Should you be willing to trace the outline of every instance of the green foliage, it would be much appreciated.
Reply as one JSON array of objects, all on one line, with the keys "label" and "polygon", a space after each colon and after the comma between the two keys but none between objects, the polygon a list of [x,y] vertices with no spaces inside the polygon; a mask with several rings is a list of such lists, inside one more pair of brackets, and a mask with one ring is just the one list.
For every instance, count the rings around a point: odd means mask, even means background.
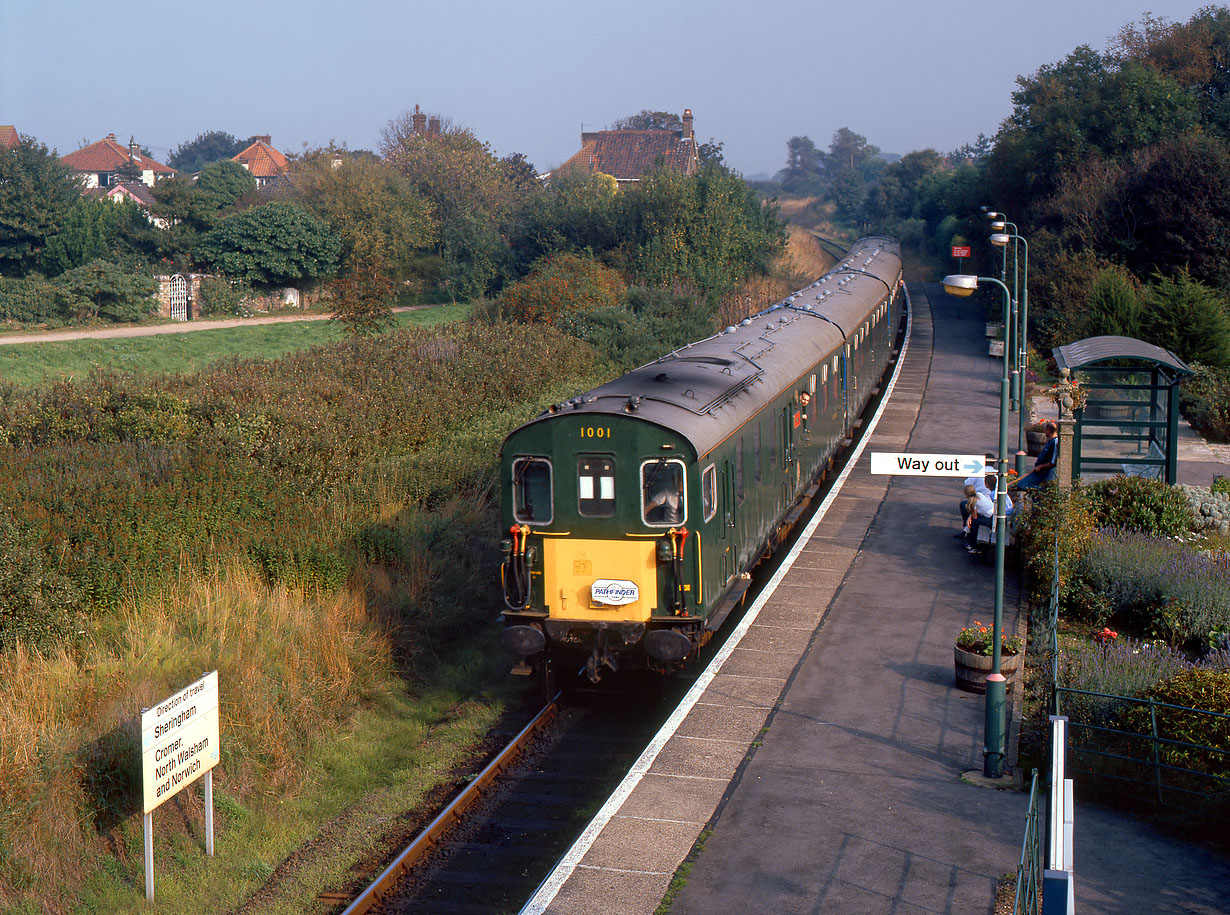
[{"label": "green foliage", "polygon": [[1210,488],[1211,492],[1224,495],[1230,495],[1230,476],[1222,475],[1215,475]]},{"label": "green foliage", "polygon": [[610,130],[682,130],[682,120],[680,115],[671,112],[642,109],[639,113],[618,119],[611,124]]},{"label": "green foliage", "polygon": [[11,277],[24,276],[39,266],[49,239],[60,233],[80,204],[80,186],[60,159],[44,145],[26,136],[13,148],[0,151],[0,275]]},{"label": "green foliage", "polygon": [[1034,585],[1034,598],[1039,604],[1049,600],[1052,581],[1057,569],[1060,585],[1060,600],[1066,604],[1083,591],[1075,574],[1081,558],[1090,548],[1097,526],[1087,493],[1078,483],[1070,491],[1054,486],[1043,486],[1017,527],[1017,540]]},{"label": "green foliage", "polygon": [[214,130],[201,133],[191,141],[180,143],[168,158],[167,164],[181,172],[190,174],[202,170],[207,163],[230,159],[249,145],[249,141],[239,140],[224,131]]},{"label": "green foliage", "polygon": [[694,285],[702,295],[715,301],[752,274],[764,272],[770,259],[783,249],[786,237],[773,206],[762,203],[741,179],[716,165],[708,165],[692,177],[664,170],[645,175],[636,188],[626,193],[625,205],[629,207],[633,252],[631,271],[644,284],[668,286],[680,281]]},{"label": "green foliage", "polygon": [[1176,708],[1157,707],[1152,714],[1148,706],[1134,705],[1122,713],[1122,728],[1142,734],[1152,734],[1155,720],[1157,736],[1174,743],[1162,745],[1160,751],[1163,764],[1230,779],[1230,671],[1195,668],[1181,672],[1149,689],[1143,696]]},{"label": "green foliage", "polygon": [[0,652],[7,651],[19,643],[34,651],[42,651],[63,643],[73,633],[82,605],[81,596],[70,580],[51,567],[29,534],[21,530],[7,513],[0,511],[0,553],[5,559],[0,565]]},{"label": "green foliage", "polygon": [[197,298],[199,313],[201,317],[224,316],[242,316],[247,312],[243,304],[252,294],[251,289],[237,281],[231,281],[217,277],[208,276],[202,278]]},{"label": "green foliage", "polygon": [[558,324],[564,316],[574,312],[616,306],[626,286],[618,273],[590,259],[574,254],[562,254],[539,262],[527,277],[507,287],[499,299],[502,313],[507,319],[524,324]]},{"label": "green foliage", "polygon": [[248,170],[241,164],[228,158],[222,161],[211,162],[203,166],[196,178],[195,185],[196,207],[203,212],[217,213],[231,208],[244,197],[255,192],[257,185],[256,180]]},{"label": "green foliage", "polygon": [[83,266],[67,271],[57,279],[57,284],[74,299],[87,304],[84,313],[77,314],[78,318],[97,318],[119,322],[137,321],[152,314],[158,306],[153,296],[158,287],[151,277],[128,272],[116,264],[101,260],[97,260]]},{"label": "green foliage", "polygon": [[416,253],[434,246],[438,240],[437,225],[431,214],[431,205],[402,174],[381,161],[353,155],[344,150],[325,149],[310,153],[296,162],[292,173],[295,191],[305,207],[332,226],[342,239],[342,264],[350,270],[370,272],[376,270],[396,282],[415,276]]},{"label": "green foliage", "polygon": [[1210,438],[1222,442],[1230,442],[1230,371],[1218,370],[1196,363],[1190,363],[1195,375],[1184,379],[1180,392],[1182,410],[1194,427]]},{"label": "green foliage", "polygon": [[201,240],[197,255],[203,263],[224,274],[258,286],[273,286],[321,279],[332,275],[337,267],[341,246],[339,238],[327,224],[294,204],[273,202],[229,216]]},{"label": "green foliage", "polygon": [[1124,269],[1107,267],[1099,271],[1091,289],[1082,337],[1112,335],[1139,338],[1141,334],[1142,307],[1133,279]]},{"label": "green foliage", "polygon": [[50,323],[64,321],[82,305],[60,285],[36,276],[23,279],[0,278],[0,320],[28,324]]},{"label": "green foliage", "polygon": [[1191,530],[1194,520],[1189,501],[1180,490],[1160,480],[1139,476],[1121,475],[1091,483],[1086,490],[1090,506],[1098,526],[1135,531],[1156,536],[1172,536],[1186,533]]},{"label": "green foliage", "polygon": [[1146,294],[1147,308],[1142,321],[1145,340],[1170,350],[1184,360],[1222,369],[1230,369],[1230,311],[1220,293],[1196,281],[1185,271],[1180,271],[1174,279],[1158,275],[1148,288]]},{"label": "green foliage", "polygon": [[333,284],[335,303],[333,319],[343,324],[352,336],[365,336],[386,330],[394,324],[392,306],[397,287],[373,264],[367,265],[352,263],[350,272]]},{"label": "green foliage", "polygon": [[649,362],[668,352],[713,334],[714,328],[714,309],[710,304],[691,295],[659,288],[635,286],[628,288],[625,305],[613,308],[602,308],[576,313],[561,324],[561,328],[588,342],[626,371]]}]

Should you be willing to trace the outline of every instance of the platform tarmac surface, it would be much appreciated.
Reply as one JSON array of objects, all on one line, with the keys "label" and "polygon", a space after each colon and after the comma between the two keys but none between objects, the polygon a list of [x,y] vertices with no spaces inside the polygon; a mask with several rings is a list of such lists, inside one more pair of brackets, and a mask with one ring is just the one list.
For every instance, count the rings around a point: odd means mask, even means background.
[{"label": "platform tarmac surface", "polygon": [[[953,686],[953,640],[963,625],[992,621],[994,567],[966,554],[956,533],[961,480],[871,476],[868,452],[993,453],[997,447],[999,377],[986,349],[982,315],[933,284],[910,286],[914,309],[912,335],[890,400],[844,484],[764,605],[748,611],[753,620],[669,737],[647,754],[524,912],[653,914],[678,867],[706,829],[686,882],[671,902],[670,913],[832,912],[837,913],[993,913],[997,881],[1018,867],[1028,794],[977,786],[961,776],[983,768],[984,699]],[[1230,861],[1158,834],[1133,820],[1077,803],[1075,848],[1077,912],[1230,912]],[[1010,575],[1005,588],[1005,630],[1024,632],[1017,581]],[[1019,694],[1009,691],[1008,764],[1015,763]]]}]

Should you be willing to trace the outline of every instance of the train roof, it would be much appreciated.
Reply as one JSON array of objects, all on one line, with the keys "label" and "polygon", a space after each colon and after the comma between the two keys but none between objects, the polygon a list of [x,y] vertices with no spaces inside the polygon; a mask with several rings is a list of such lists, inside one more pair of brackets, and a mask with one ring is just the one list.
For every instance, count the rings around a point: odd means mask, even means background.
[{"label": "train roof", "polygon": [[631,416],[676,432],[690,442],[697,455],[702,457],[810,371],[824,356],[838,348],[885,294],[895,289],[901,275],[899,247],[895,240],[878,237],[859,240],[833,269],[815,282],[760,313],[709,338],[688,345],[568,401],[554,405],[526,426],[570,414]]}]

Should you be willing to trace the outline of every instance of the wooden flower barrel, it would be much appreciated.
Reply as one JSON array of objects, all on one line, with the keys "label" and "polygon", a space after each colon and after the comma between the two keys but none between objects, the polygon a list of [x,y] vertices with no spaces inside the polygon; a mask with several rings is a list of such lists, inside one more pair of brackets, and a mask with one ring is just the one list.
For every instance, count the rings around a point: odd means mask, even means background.
[{"label": "wooden flower barrel", "polygon": [[[955,672],[955,681],[958,688],[972,693],[985,694],[985,678],[992,672],[992,657],[965,651],[954,646]],[[1010,686],[1016,678],[1021,664],[1022,654],[1001,655],[1001,672]]]}]

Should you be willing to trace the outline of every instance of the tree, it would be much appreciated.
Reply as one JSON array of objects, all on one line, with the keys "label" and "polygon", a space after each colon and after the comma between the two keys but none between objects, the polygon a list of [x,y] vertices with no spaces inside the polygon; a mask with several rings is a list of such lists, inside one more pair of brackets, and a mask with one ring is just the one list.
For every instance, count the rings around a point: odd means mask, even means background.
[{"label": "tree", "polygon": [[207,163],[200,169],[195,184],[196,193],[193,207],[207,221],[216,221],[216,215],[233,207],[245,197],[255,192],[257,188],[256,180],[242,164],[229,159]]},{"label": "tree", "polygon": [[157,248],[157,229],[150,223],[144,210],[131,200],[116,201],[79,197],[66,216],[58,233],[49,237],[39,263],[39,270],[46,276],[54,277],[66,271],[99,259],[117,260],[134,256],[144,259],[151,256]]},{"label": "tree", "polygon": [[1108,335],[1141,338],[1142,306],[1135,282],[1128,272],[1118,267],[1108,267],[1099,272],[1090,292],[1087,312],[1080,336],[1085,337]]},{"label": "tree", "polygon": [[638,113],[618,119],[611,125],[610,130],[682,130],[682,120],[680,115],[671,112],[643,110]]},{"label": "tree", "polygon": [[1194,280],[1184,270],[1173,278],[1157,275],[1146,291],[1146,308],[1142,316],[1142,337],[1148,341],[1168,349],[1184,360],[1222,369],[1230,368],[1230,312],[1223,297],[1216,291]]},{"label": "tree", "polygon": [[453,126],[445,118],[432,118],[440,128],[420,132],[416,127],[413,114],[407,113],[389,122],[382,134],[382,151],[387,163],[408,179],[417,192],[431,202],[439,229],[437,252],[446,269],[438,281],[453,294],[467,296],[484,293],[495,283],[508,248],[500,232],[501,222],[519,197],[518,170],[494,156],[487,143],[478,139],[470,130]]},{"label": "tree", "polygon": [[201,170],[206,164],[217,161],[230,159],[249,145],[249,141],[242,141],[223,131],[214,130],[199,134],[194,140],[180,144],[168,158],[167,164],[179,171],[194,173]]},{"label": "tree", "polygon": [[869,170],[873,172],[877,169],[876,162],[880,151],[878,147],[868,143],[866,137],[855,133],[845,126],[834,132],[828,151],[823,157],[823,163],[826,170],[835,176],[848,171],[857,173],[867,178]]},{"label": "tree", "polygon": [[38,266],[49,238],[59,233],[78,205],[81,195],[80,184],[57,156],[32,137],[22,137],[16,146],[0,152],[0,274],[7,276],[24,276]]},{"label": "tree", "polygon": [[345,151],[329,148],[306,153],[292,168],[292,182],[298,199],[310,211],[333,227],[342,241],[342,265],[371,277],[377,271],[395,282],[411,277],[416,253],[437,243],[437,226],[431,214],[431,203],[416,190],[410,181],[386,163],[365,157],[351,157]]},{"label": "tree", "polygon": [[351,336],[367,336],[384,331],[393,325],[394,318],[391,306],[397,289],[376,263],[364,262],[353,263],[346,274],[334,282],[335,307],[332,319],[344,325]]},{"label": "tree", "polygon": [[201,262],[211,268],[254,285],[267,287],[315,280],[332,276],[337,268],[341,247],[339,238],[329,225],[294,203],[273,202],[228,216],[201,240],[197,253]]},{"label": "tree", "polygon": [[785,169],[780,175],[783,190],[789,193],[800,194],[814,194],[822,192],[826,182],[823,154],[807,136],[796,136],[787,141],[787,159]]}]

